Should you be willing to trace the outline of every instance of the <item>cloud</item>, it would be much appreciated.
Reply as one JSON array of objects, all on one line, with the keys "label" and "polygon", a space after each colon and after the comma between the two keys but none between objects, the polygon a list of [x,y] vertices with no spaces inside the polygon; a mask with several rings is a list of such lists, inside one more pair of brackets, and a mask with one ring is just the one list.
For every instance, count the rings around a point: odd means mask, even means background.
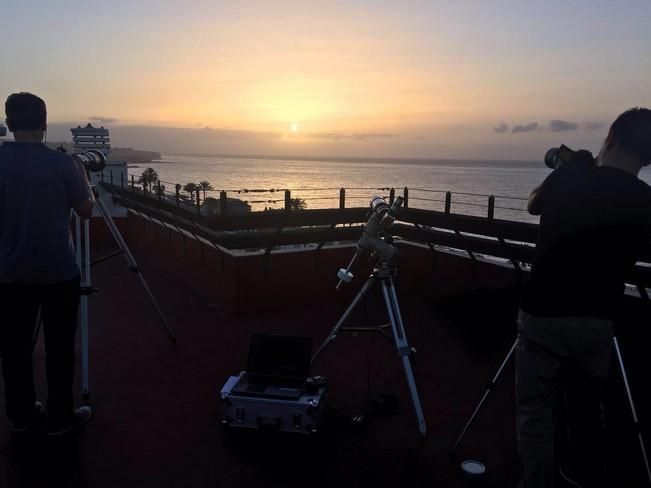
[{"label": "cloud", "polygon": [[539,125],[537,122],[533,122],[523,125],[517,125],[513,127],[511,132],[514,133],[522,133],[534,131],[538,129]]},{"label": "cloud", "polygon": [[495,133],[505,133],[507,132],[509,127],[506,123],[502,122],[500,124],[492,128]]},{"label": "cloud", "polygon": [[549,122],[549,129],[553,132],[560,132],[573,131],[578,129],[579,125],[576,123],[562,120],[554,119]]},{"label": "cloud", "polygon": [[94,122],[96,122],[108,124],[113,124],[118,122],[118,119],[114,118],[97,116],[92,116],[87,119]]},{"label": "cloud", "polygon": [[384,133],[354,133],[350,136],[356,140],[378,139],[382,139],[396,137],[396,134]]},{"label": "cloud", "polygon": [[589,121],[591,122],[586,122],[584,125],[587,130],[597,130],[602,128],[606,126],[606,123],[601,121]]},{"label": "cloud", "polygon": [[326,139],[335,141],[344,140],[348,140],[363,141],[371,139],[382,139],[396,137],[396,134],[384,133],[348,133],[326,132],[312,132],[310,133],[304,133],[303,135],[310,138],[321,139]]}]

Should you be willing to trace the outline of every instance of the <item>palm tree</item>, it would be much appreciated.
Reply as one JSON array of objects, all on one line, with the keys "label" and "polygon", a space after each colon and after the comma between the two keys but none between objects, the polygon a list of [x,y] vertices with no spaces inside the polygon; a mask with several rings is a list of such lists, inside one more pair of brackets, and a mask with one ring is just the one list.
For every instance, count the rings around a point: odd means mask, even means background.
[{"label": "palm tree", "polygon": [[148,189],[151,191],[153,184],[159,180],[159,175],[154,169],[150,167],[143,171],[142,175],[138,178],[138,183],[143,185],[143,187],[146,191]]},{"label": "palm tree", "polygon": [[305,200],[301,198],[291,198],[290,201],[290,209],[293,210],[304,210],[307,208],[307,204]]},{"label": "palm tree", "polygon": [[198,191],[198,185],[194,183],[190,182],[191,183],[188,183],[183,186],[183,190],[189,194],[191,200],[192,198],[193,200],[193,195],[195,191]]},{"label": "palm tree", "polygon": [[205,180],[198,183],[198,187],[203,191],[203,196],[204,202],[206,199],[206,192],[214,190],[214,188],[211,184],[211,183]]}]

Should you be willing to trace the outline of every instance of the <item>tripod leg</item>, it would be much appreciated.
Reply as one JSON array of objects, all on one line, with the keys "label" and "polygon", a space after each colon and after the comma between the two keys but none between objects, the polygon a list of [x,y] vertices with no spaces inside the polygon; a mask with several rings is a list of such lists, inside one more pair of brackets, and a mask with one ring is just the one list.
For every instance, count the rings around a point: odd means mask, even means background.
[{"label": "tripod leg", "polygon": [[119,231],[109,212],[99,196],[96,199],[96,206],[103,218],[115,241],[127,260],[129,269],[133,272],[137,274],[142,284],[163,324],[167,330],[169,336],[172,341],[176,343],[176,338],[174,333],[164,314],[147,283],[135,259]]},{"label": "tripod leg", "polygon": [[32,340],[32,352],[33,352],[36,346],[42,323],[41,318],[42,320],[42,312],[40,306],[38,309],[36,318],[34,326],[34,330]]},{"label": "tripod leg", "polygon": [[313,364],[329,344],[336,339],[337,334],[350,315],[375,281],[375,277],[371,276],[367,280],[349,306],[339,320],[328,336],[318,349],[311,359],[311,364]]},{"label": "tripod leg", "polygon": [[82,221],[71,209],[71,214],[74,215],[75,221],[75,232],[76,254],[76,260],[78,268],[81,270],[82,261],[81,244],[81,237],[82,239],[81,230],[81,225]]},{"label": "tripod leg", "polygon": [[651,471],[645,445],[640,428],[638,418],[626,372],[617,337],[613,336],[613,341],[618,363],[623,380],[627,396],[638,438],[649,484],[651,485]]},{"label": "tripod leg", "polygon": [[516,339],[493,378],[488,385],[485,392],[477,406],[458,437],[451,450],[451,453],[454,453],[471,425],[478,414],[491,391],[495,388],[497,382],[502,373],[503,370],[513,354],[518,344],[518,339]]},{"label": "tripod leg", "polygon": [[[80,298],[80,317],[82,350],[82,395],[85,400],[89,397],[89,335],[88,294],[82,294]],[[80,255],[83,255],[82,264],[82,276],[81,287],[87,289],[91,287],[90,252],[90,245],[89,218],[83,221],[83,241],[78,243]]]},{"label": "tripod leg", "polygon": [[410,358],[410,354],[411,350],[408,344],[394,286],[391,277],[388,281],[382,280],[382,288],[387,310],[394,334],[396,347],[402,360],[412,401],[417,419],[420,433],[425,437],[427,434],[427,429],[422,407],[412,369]]}]

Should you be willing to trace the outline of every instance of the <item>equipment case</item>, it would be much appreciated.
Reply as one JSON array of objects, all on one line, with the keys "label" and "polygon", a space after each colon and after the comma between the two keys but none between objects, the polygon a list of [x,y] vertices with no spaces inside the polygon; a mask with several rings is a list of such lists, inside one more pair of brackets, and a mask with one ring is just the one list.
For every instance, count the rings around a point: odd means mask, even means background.
[{"label": "equipment case", "polygon": [[245,372],[241,372],[238,376],[230,376],[221,391],[222,409],[222,424],[230,428],[257,429],[265,429],[278,431],[311,434],[318,432],[322,424],[325,401],[326,386],[322,385],[314,389],[314,393],[302,392],[299,398],[295,400],[265,397],[261,395],[240,395],[232,392],[233,388],[241,381],[245,381]]}]

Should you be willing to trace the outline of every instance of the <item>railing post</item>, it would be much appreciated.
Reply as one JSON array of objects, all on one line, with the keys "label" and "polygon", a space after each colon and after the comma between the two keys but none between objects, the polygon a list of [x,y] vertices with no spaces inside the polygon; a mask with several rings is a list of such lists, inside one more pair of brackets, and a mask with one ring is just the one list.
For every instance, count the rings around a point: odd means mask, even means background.
[{"label": "railing post", "polygon": [[445,213],[450,215],[451,209],[452,193],[449,191],[447,191],[445,195]]},{"label": "railing post", "polygon": [[403,198],[404,199],[403,206],[404,208],[408,208],[409,206],[409,192],[408,187],[404,187]]},{"label": "railing post", "polygon": [[220,213],[222,216],[227,214],[227,210],[228,205],[227,200],[227,192],[225,191],[221,191],[220,194]]},{"label": "railing post", "polygon": [[112,186],[114,182],[113,179],[113,172],[111,169],[110,174],[110,183]]},{"label": "railing post", "polygon": [[131,175],[131,177],[132,191],[136,192],[135,191],[135,176],[133,175]]},{"label": "railing post", "polygon": [[124,173],[122,171],[120,172],[121,188],[124,188]]},{"label": "railing post", "polygon": [[345,192],[346,194],[345,188],[341,188],[340,190],[339,199],[339,208],[341,209],[345,209]]},{"label": "railing post", "polygon": [[290,209],[291,211],[291,191],[289,190],[285,190],[285,210],[289,211]]},{"label": "railing post", "polygon": [[199,215],[201,214],[200,209],[200,193],[198,188],[196,191],[196,200],[197,214]]},{"label": "railing post", "polygon": [[394,203],[395,199],[395,190],[394,188],[390,188],[389,199],[389,205],[391,205]]},{"label": "railing post", "polygon": [[489,221],[494,219],[495,205],[495,197],[491,195],[488,199],[488,217]]},{"label": "railing post", "polygon": [[157,182],[157,188],[158,186],[157,192],[158,196],[158,200],[161,201],[162,199],[161,183],[159,179]]},{"label": "railing post", "polygon": [[176,203],[177,207],[180,207],[180,188],[181,187],[177,186],[175,188],[175,193]]}]

